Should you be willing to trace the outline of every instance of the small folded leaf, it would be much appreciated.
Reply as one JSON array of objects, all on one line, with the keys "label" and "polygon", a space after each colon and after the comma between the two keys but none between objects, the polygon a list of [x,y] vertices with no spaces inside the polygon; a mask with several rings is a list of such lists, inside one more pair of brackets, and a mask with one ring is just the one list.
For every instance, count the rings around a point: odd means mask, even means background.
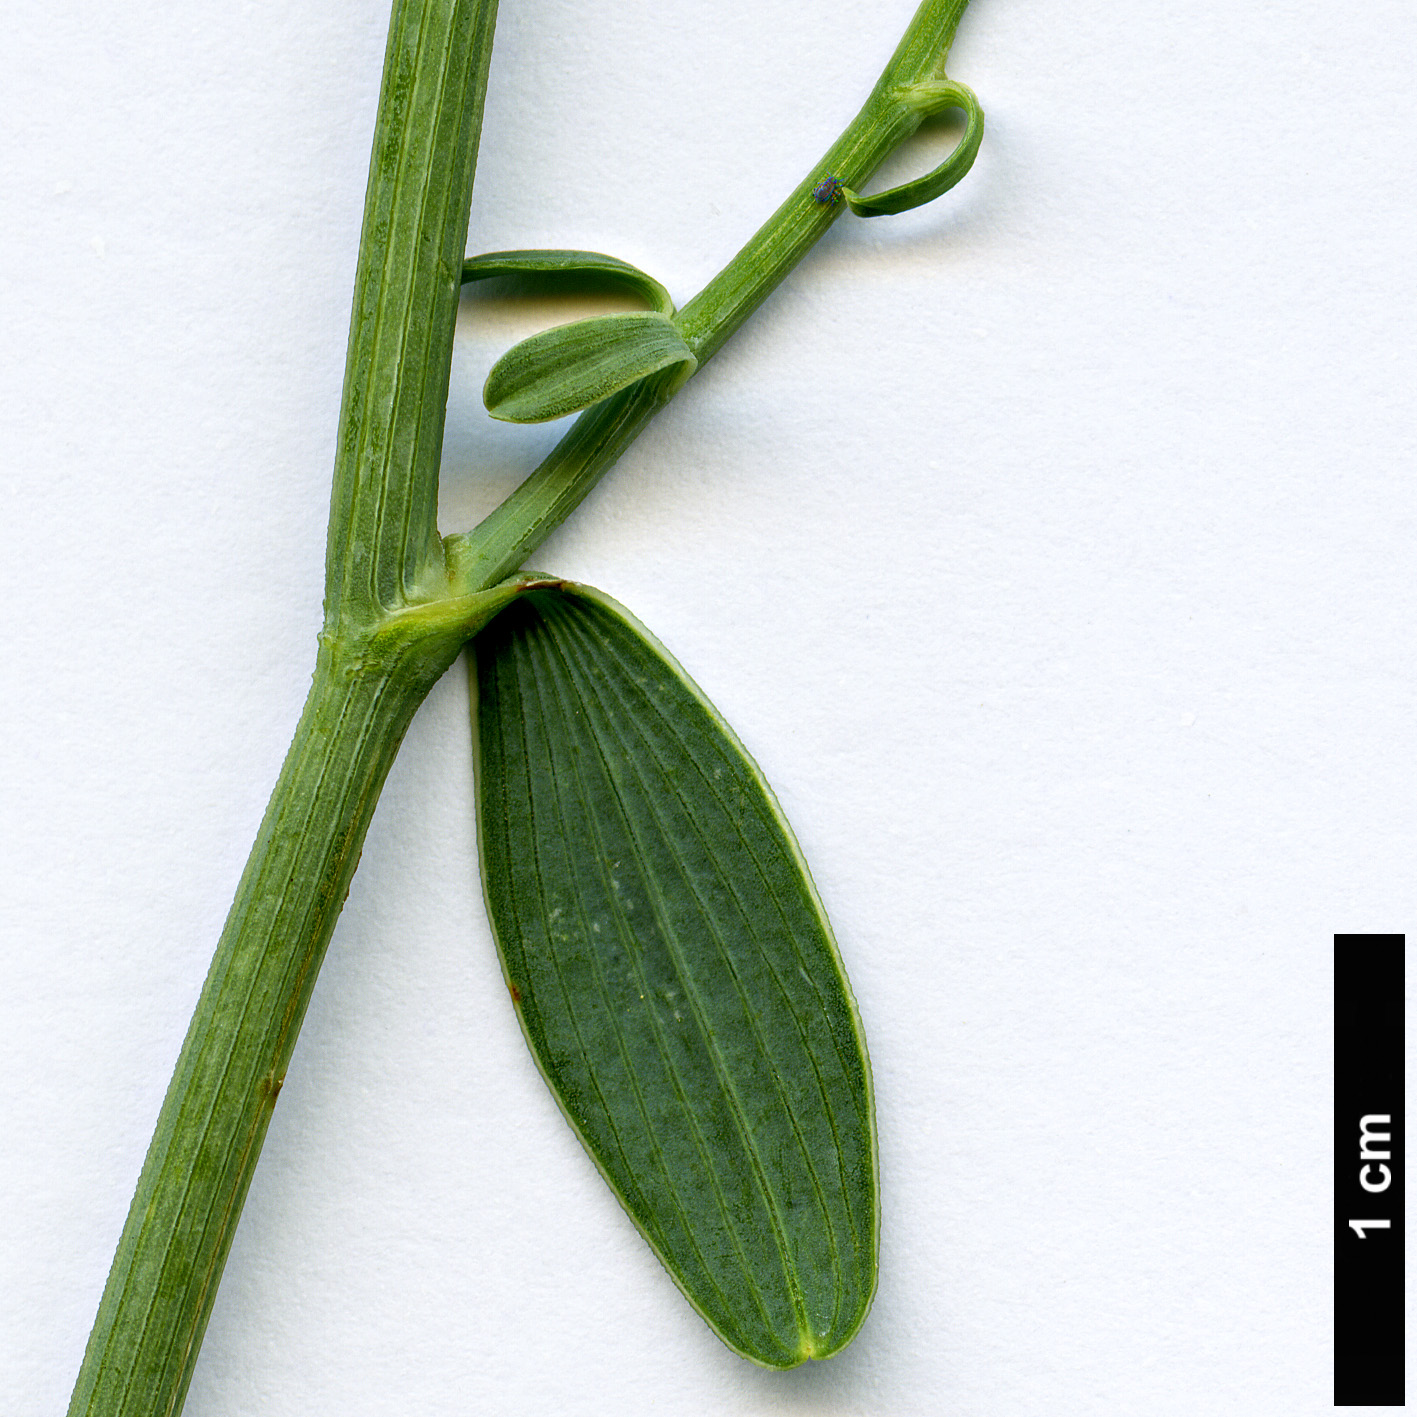
[{"label": "small folded leaf", "polygon": [[588,587],[530,592],[476,638],[479,829],[485,894],[509,989],[537,1064],[594,1161],[686,1297],[732,1349],[766,1367],[785,1368],[839,1351],[860,1327],[876,1284],[877,1190],[869,1071],[858,1021],[832,935],[796,843],[757,767],[727,726],[662,647],[618,605]]},{"label": "small folded leaf", "polygon": [[462,283],[503,276],[587,277],[596,281],[609,281],[629,287],[659,313],[669,316],[674,314],[674,305],[665,287],[635,266],[601,253],[572,250],[514,250],[489,253],[465,260],[462,273]]},{"label": "small folded leaf", "polygon": [[680,364],[684,379],[697,367],[697,360],[670,319],[661,313],[625,313],[578,321],[541,332],[512,348],[492,367],[483,390],[484,403],[493,418],[520,423],[545,421],[576,412],[658,371]]},{"label": "small folded leaf", "polygon": [[862,196],[848,188],[841,188],[841,194],[856,215],[866,217],[901,213],[933,200],[958,183],[971,168],[982,143],[984,116],[976,96],[968,87],[953,81],[929,81],[911,85],[897,92],[897,97],[929,116],[956,107],[966,113],[966,131],[948,159],[923,177],[870,196]]}]

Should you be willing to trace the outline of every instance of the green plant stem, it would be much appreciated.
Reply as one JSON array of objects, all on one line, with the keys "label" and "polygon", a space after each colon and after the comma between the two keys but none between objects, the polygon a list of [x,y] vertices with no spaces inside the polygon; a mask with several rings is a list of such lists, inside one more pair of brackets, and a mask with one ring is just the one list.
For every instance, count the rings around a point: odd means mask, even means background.
[{"label": "green plant stem", "polygon": [[372,676],[326,654],[322,653],[312,689],[238,891],[172,1080],[103,1299],[70,1411],[115,1417],[176,1412],[185,1393],[231,1239],[327,942],[348,889],[377,796],[414,711],[446,664],[425,662],[414,675],[398,664]]},{"label": "green plant stem", "polygon": [[[160,1114],[73,1395],[69,1417],[174,1417],[181,1407],[235,1227],[322,957],[349,885],[380,789],[413,713],[469,636],[532,580],[503,585],[677,391],[673,370],[643,381],[586,411],[541,466],[474,531],[439,541],[436,530],[437,479],[457,301],[496,0],[394,0],[356,285],[327,552],[326,617],[312,690],[240,885]],[[676,318],[702,365],[795,265],[843,209],[813,202],[812,187],[829,172],[857,188],[922,119],[903,87],[937,76],[967,0],[925,0],[865,107],[827,155],[720,275]]]},{"label": "green plant stem", "polygon": [[445,581],[435,518],[444,406],[496,0],[396,0],[390,26],[355,290],[328,539],[325,625],[311,694],[249,860],[161,1111],[71,1400],[70,1417],[171,1417],[180,1410],[236,1223],[319,964],[344,899],[380,788],[415,709],[456,655],[462,637],[435,623],[401,635],[399,613]]},{"label": "green plant stem", "polygon": [[407,603],[443,594],[443,554],[436,523],[438,479],[455,324],[497,0],[394,0],[357,269],[334,475],[326,559],[326,633],[354,634]]},{"label": "green plant stem", "polygon": [[909,92],[910,85],[943,77],[945,61],[968,0],[924,0],[861,111],[815,167],[733,259],[677,316],[676,324],[702,367],[762,302],[845,209],[840,203],[823,206],[812,199],[813,190],[824,177],[835,176],[846,186],[860,189],[898,146],[917,131],[926,113]]}]

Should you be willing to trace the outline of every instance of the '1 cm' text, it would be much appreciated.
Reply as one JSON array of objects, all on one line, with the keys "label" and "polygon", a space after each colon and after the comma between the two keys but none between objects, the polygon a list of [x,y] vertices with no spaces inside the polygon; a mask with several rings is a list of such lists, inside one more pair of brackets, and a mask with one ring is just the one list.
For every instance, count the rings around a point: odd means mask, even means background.
[{"label": "'1 cm' text", "polygon": [[[1391,1132],[1375,1130],[1379,1124],[1391,1127],[1391,1114],[1369,1114],[1360,1118],[1360,1161],[1379,1164],[1364,1164],[1359,1171],[1359,1182],[1365,1191],[1376,1194],[1387,1191],[1392,1183],[1392,1172],[1385,1162],[1391,1159],[1391,1150],[1375,1150],[1374,1143],[1390,1144]],[[1367,1229],[1391,1229],[1391,1219],[1348,1220],[1349,1227],[1354,1230],[1360,1239],[1367,1239]]]}]

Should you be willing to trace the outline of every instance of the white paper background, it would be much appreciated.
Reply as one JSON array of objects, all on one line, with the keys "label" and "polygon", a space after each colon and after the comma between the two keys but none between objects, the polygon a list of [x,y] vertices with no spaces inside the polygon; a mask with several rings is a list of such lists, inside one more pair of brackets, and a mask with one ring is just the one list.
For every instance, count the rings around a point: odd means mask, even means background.
[{"label": "white paper background", "polygon": [[[1329,950],[1333,931],[1412,928],[1413,215],[1413,8],[976,0],[950,67],[980,93],[990,125],[974,174],[933,207],[868,224],[846,218],[534,559],[619,596],[671,647],[732,722],[779,790],[833,915],[869,1035],[878,1088],[884,1211],[881,1293],[846,1355],[780,1376],[731,1356],[684,1304],[565,1128],[528,1059],[498,974],[476,886],[465,680],[451,673],[418,716],[385,793],[285,1085],[189,1395],[188,1417],[301,1414],[939,1414],[1310,1414],[1330,1407]],[[0,1388],[16,1417],[62,1412],[168,1074],[313,666],[333,436],[387,11],[375,0],[171,4],[12,0],[1,54],[4,518],[1,524],[4,988],[0,993]],[[504,0],[469,245],[601,248],[646,266],[684,301],[729,257],[851,117],[912,13],[912,0],[723,0],[718,4]],[[500,349],[554,315],[483,294],[465,303],[445,457],[444,530],[464,529],[530,468],[558,431],[491,426],[476,391]],[[950,139],[940,132],[898,162],[919,171]]]}]

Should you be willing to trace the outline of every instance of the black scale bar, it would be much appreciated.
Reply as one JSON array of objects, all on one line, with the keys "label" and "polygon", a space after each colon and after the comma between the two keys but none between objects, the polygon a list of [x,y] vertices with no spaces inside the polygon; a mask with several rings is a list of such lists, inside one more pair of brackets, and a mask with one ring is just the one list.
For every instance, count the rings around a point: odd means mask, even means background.
[{"label": "black scale bar", "polygon": [[1405,935],[1335,935],[1335,1030],[1334,1127],[1335,1186],[1334,1405],[1404,1406],[1404,955]]}]

